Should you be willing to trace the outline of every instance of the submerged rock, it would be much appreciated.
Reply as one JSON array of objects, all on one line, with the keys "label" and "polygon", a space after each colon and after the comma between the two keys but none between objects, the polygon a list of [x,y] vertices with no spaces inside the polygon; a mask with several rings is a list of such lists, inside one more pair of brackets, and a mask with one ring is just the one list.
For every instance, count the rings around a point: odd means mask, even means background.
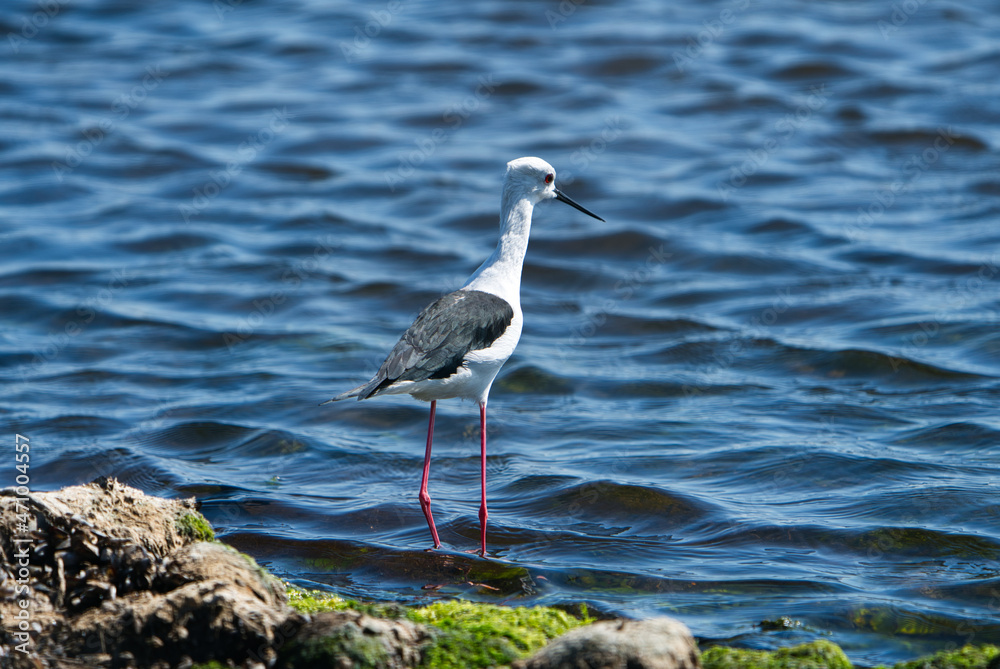
[{"label": "submerged rock", "polygon": [[701,656],[706,669],[852,669],[852,664],[840,648],[831,642],[823,639],[808,643],[782,648],[772,651],[728,648],[719,646],[710,648]]}]

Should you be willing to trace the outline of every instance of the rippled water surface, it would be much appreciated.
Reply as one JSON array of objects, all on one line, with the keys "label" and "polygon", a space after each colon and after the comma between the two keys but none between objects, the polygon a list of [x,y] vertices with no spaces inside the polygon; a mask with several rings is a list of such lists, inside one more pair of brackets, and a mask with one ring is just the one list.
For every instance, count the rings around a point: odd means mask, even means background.
[{"label": "rippled water surface", "polygon": [[[420,601],[451,596],[524,604],[581,601],[608,614],[679,616],[701,637],[765,648],[829,636],[861,664],[891,662],[959,643],[1000,642],[1000,447],[1000,83],[1000,19],[986,4],[857,2],[606,2],[344,3],[217,0],[141,3],[5,3],[1,12],[0,249],[2,410],[10,442],[18,432],[32,440],[31,486],[47,490],[109,474],[157,495],[196,496],[223,538],[289,578],[351,595]],[[558,168],[561,188],[609,221],[605,225],[557,203],[538,206],[521,290],[526,323],[520,346],[493,387],[489,432],[490,561],[466,553],[478,543],[478,418],[475,405],[440,404],[430,488],[445,550],[434,554],[417,500],[427,405],[401,397],[317,407],[317,403],[366,379],[422,306],[461,284],[496,244],[501,169],[519,155],[540,155]],[[784,616],[794,621],[786,630],[760,624]]]}]

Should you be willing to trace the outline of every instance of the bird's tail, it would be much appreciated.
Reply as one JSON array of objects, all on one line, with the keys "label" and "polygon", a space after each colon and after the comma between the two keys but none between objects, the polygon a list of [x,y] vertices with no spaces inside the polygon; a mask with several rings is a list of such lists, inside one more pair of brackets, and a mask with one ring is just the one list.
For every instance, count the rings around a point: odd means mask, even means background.
[{"label": "bird's tail", "polygon": [[351,390],[340,394],[318,405],[321,406],[360,395],[360,391],[364,386],[359,387]]},{"label": "bird's tail", "polygon": [[374,390],[373,385],[373,380],[360,385],[350,390],[340,394],[320,404],[320,406],[346,399],[356,397],[360,400],[366,399],[372,395]]}]

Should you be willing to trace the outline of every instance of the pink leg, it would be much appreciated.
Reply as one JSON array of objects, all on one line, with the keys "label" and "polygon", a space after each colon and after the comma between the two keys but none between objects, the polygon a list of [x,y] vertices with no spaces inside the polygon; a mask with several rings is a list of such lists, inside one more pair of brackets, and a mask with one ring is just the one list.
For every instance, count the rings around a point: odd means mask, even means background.
[{"label": "pink leg", "polygon": [[434,543],[434,548],[440,548],[441,544],[438,535],[431,513],[431,501],[427,490],[431,453],[436,405],[436,401],[432,401],[430,408],[430,415],[423,472],[419,497],[420,504],[430,529]]},{"label": "pink leg", "polygon": [[486,558],[486,530],[488,514],[487,508],[486,489],[486,402],[480,403],[481,431],[481,472],[482,492],[481,505],[479,513],[479,517],[481,522],[481,555]]}]

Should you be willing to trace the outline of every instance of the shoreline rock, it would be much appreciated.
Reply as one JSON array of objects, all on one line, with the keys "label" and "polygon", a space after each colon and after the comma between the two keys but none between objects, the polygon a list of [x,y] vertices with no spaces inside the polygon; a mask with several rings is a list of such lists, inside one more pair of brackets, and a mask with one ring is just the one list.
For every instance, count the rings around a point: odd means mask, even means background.
[{"label": "shoreline rock", "polygon": [[695,669],[702,666],[697,646],[687,627],[674,619],[662,617],[645,620],[619,620],[599,621],[585,627],[579,627],[557,638],[529,658],[512,664],[512,669],[560,669],[564,667],[644,667],[650,669]]},{"label": "shoreline rock", "polygon": [[240,553],[221,544],[201,540],[211,536],[211,529],[195,509],[194,500],[171,500],[148,496],[113,479],[102,479],[92,484],[18,497],[6,489],[0,499],[0,548],[5,579],[0,590],[0,617],[4,621],[0,638],[4,661],[14,666],[60,666],[62,660],[77,660],[93,666],[128,666],[163,667],[230,656],[244,648],[263,648],[262,662],[273,662],[275,655],[271,649],[278,629],[291,613],[283,584]]},{"label": "shoreline rock", "polygon": [[[88,485],[19,497],[12,488],[0,492],[0,667],[43,669],[95,668],[218,669],[225,667],[307,669],[315,667],[470,667],[509,666],[513,669],[696,669],[824,667],[848,669],[852,666],[838,646],[825,640],[770,652],[714,647],[700,653],[687,627],[672,618],[596,621],[546,607],[520,608],[442,600],[421,608],[352,602],[324,593],[303,591],[283,583],[241,552],[214,541],[211,527],[197,511],[195,501],[160,499],[104,477]],[[896,669],[936,668],[1000,669],[1000,647],[969,647],[897,665]]]}]

